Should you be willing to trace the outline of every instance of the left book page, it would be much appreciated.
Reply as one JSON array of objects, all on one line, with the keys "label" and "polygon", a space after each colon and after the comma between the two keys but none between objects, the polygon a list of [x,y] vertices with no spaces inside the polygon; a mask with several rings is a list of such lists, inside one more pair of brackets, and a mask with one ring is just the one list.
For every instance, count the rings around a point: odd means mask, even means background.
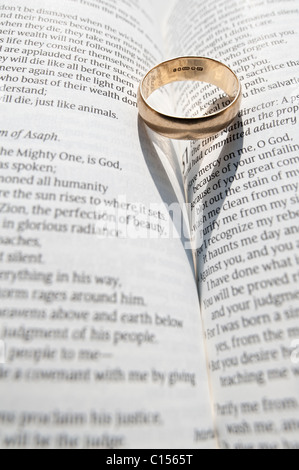
[{"label": "left book page", "polygon": [[175,231],[165,204],[174,202],[174,195],[145,131],[138,121],[135,96],[138,82],[145,71],[162,59],[161,39],[150,3],[136,0],[112,0],[16,1],[2,2],[0,9],[0,99],[1,103],[0,154],[0,448],[190,448],[215,446],[198,299],[191,260],[179,234],[169,237],[169,233]]}]

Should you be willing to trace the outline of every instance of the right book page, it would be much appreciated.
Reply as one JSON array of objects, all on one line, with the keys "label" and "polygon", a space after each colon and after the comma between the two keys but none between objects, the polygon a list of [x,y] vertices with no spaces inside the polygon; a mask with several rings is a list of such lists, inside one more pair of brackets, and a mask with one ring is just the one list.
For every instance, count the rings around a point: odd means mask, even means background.
[{"label": "right book page", "polygon": [[[220,446],[226,448],[299,448],[299,289],[298,162],[299,138],[298,134],[299,92],[298,27],[299,14],[298,1],[268,0],[212,0],[208,2],[200,0],[178,1],[167,22],[166,39],[170,56],[193,55],[211,57],[227,64],[236,72],[242,83],[244,97],[241,110],[233,124],[220,135],[198,142],[192,142],[184,152],[184,178],[191,208],[192,221],[203,237],[197,248],[198,280],[213,392],[214,408]],[[213,92],[205,85],[200,94],[196,86],[191,95],[183,92],[177,98],[178,106],[191,116],[201,95],[209,106],[221,110],[222,100],[215,101]]]}]

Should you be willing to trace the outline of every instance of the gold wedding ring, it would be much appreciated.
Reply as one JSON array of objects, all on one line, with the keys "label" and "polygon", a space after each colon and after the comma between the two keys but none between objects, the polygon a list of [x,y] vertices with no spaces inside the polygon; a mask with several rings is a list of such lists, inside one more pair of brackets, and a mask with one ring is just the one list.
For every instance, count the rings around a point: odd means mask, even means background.
[{"label": "gold wedding ring", "polygon": [[[233,71],[228,67],[220,62],[212,59],[200,57],[182,57],[164,62],[150,70],[141,82],[138,90],[137,101],[140,116],[149,127],[156,132],[169,138],[183,140],[196,140],[206,138],[217,134],[228,126],[235,118],[240,109],[242,97],[242,93],[240,81]],[[229,105],[211,114],[199,117],[189,118],[177,117],[161,113],[149,105],[147,101],[150,95],[156,90],[163,86],[178,81],[199,81],[209,83],[216,86],[225,92],[231,102]]]}]

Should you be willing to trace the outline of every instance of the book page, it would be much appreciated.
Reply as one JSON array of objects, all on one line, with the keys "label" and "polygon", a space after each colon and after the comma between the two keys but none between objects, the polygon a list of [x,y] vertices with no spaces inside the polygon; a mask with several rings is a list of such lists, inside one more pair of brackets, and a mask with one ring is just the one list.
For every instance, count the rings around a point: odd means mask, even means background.
[{"label": "book page", "polygon": [[158,15],[149,2],[133,0],[66,0],[62,1],[10,0],[0,5],[0,88],[1,92],[0,165],[0,448],[191,448],[215,446],[208,382],[197,291],[192,258],[186,251],[179,232],[169,215],[168,207],[177,199],[143,125],[138,119],[136,93],[139,80],[146,71],[162,59],[162,38],[154,18]]},{"label": "book page", "polygon": [[[298,318],[299,312],[298,269],[299,263],[298,214],[298,114],[299,110],[298,51],[298,1],[218,1],[207,2],[191,0],[187,2],[178,1],[168,23],[167,38],[170,56],[191,55],[211,57],[227,64],[236,72],[242,83],[244,97],[241,110],[235,121],[221,135],[190,144],[183,154],[184,176],[194,224],[196,213],[200,214],[195,227],[204,238],[197,248],[200,294],[214,400],[214,408],[220,445],[224,448],[299,448]],[[178,88],[177,105],[188,116],[197,114],[207,104],[214,113],[226,105],[224,96],[220,97],[205,83],[193,89],[191,95],[186,92],[187,88]]]}]

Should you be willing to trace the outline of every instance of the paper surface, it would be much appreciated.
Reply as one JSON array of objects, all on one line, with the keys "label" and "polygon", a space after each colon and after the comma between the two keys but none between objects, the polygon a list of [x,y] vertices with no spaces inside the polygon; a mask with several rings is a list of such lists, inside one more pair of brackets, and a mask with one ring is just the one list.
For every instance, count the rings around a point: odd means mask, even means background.
[{"label": "paper surface", "polygon": [[[15,447],[54,448],[189,448],[215,445],[199,306],[191,254],[185,251],[181,238],[168,213],[168,206],[176,201],[176,196],[143,126],[139,121],[135,98],[138,82],[145,71],[162,59],[160,31],[152,18],[153,8],[146,2],[111,2],[111,8],[107,8],[107,2],[93,2],[93,6],[82,5],[76,1],[44,1],[41,9],[40,1],[16,1],[5,3],[1,10],[2,31],[1,54],[1,161],[0,308],[1,340],[5,346],[5,364],[1,366],[0,447],[5,448]],[[175,236],[168,238],[167,233],[172,231]]]},{"label": "paper surface", "polygon": [[[238,74],[243,88],[243,101],[241,110],[234,123],[220,135],[200,142],[192,142],[183,155],[185,182],[192,208],[193,226],[198,227],[203,240],[197,248],[197,253],[200,294],[208,350],[217,427],[221,447],[240,448],[299,448],[298,422],[299,398],[298,371],[298,260],[298,149],[298,40],[298,2],[244,2],[240,3],[216,1],[207,3],[192,0],[187,3],[179,0],[169,22],[167,37],[170,55],[183,55],[187,49],[190,54],[207,56],[224,62]],[[219,111],[223,105],[205,83],[189,94],[179,87],[176,102],[189,116],[205,103]]]}]

